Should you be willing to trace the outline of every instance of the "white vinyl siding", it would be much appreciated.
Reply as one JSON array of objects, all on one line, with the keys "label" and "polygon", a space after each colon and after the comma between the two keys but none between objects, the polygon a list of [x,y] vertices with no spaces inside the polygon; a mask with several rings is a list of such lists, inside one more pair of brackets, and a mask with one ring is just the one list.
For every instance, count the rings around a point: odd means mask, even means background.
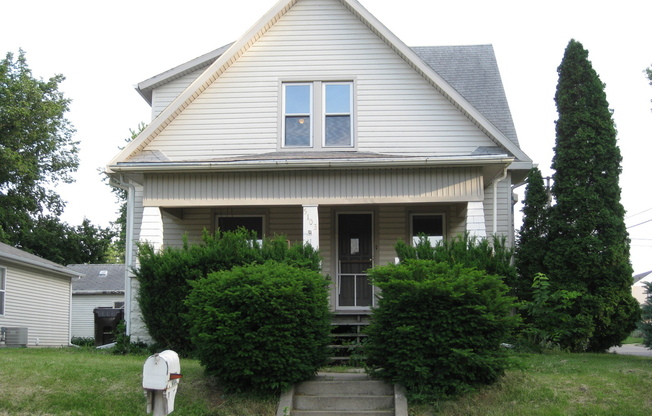
[{"label": "white vinyl siding", "polygon": [[355,79],[355,135],[357,150],[391,154],[420,155],[452,155],[469,154],[479,146],[495,146],[488,137],[366,26],[338,2],[326,0],[300,1],[244,53],[165,128],[145,149],[162,151],[171,161],[204,160],[277,151],[282,123],[281,81],[336,80]]},{"label": "white vinyl siding", "polygon": [[94,338],[95,334],[95,322],[94,309],[100,307],[114,308],[116,302],[124,302],[124,295],[95,295],[73,294],[72,299],[72,337]]},{"label": "white vinyl siding", "polygon": [[[497,198],[497,234],[507,236],[511,239],[507,242],[513,244],[511,237],[513,234],[513,220],[512,203],[511,199],[512,193],[510,185],[511,179],[509,175],[506,179],[498,183]],[[493,234],[494,226],[493,214],[494,198],[493,185],[489,185],[485,190],[484,205],[486,229],[488,236]]]},{"label": "white vinyl siding", "polygon": [[28,346],[36,346],[38,338],[38,346],[68,346],[70,339],[70,316],[71,278],[55,276],[46,271],[42,271],[16,265],[6,266],[6,287],[8,295],[6,299],[5,315],[0,318],[0,327],[24,327],[28,329]]},{"label": "white vinyl siding", "polygon": [[170,103],[194,81],[206,68],[185,75],[161,86],[152,90],[152,119],[156,118]]}]

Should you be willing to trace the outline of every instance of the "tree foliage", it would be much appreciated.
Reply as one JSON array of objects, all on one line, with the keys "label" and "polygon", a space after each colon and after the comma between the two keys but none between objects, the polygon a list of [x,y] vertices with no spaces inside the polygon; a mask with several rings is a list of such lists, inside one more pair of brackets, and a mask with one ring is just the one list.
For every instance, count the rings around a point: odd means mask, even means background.
[{"label": "tree foliage", "polygon": [[645,72],[647,77],[651,86],[652,86],[652,66],[647,68],[646,67]]},{"label": "tree foliage", "polygon": [[183,247],[167,247],[157,252],[149,245],[139,245],[139,268],[134,272],[140,284],[138,298],[145,325],[153,339],[164,348],[170,348],[182,355],[188,355],[193,349],[190,338],[190,323],[184,318],[188,310],[184,302],[191,289],[190,282],[205,277],[211,273],[249,264],[261,264],[268,260],[274,260],[298,267],[316,271],[320,270],[320,259],[318,253],[310,246],[296,244],[289,247],[284,237],[280,236],[273,240],[267,239],[259,247],[255,233],[242,229],[234,232],[226,232],[218,231],[214,236],[205,231],[202,244],[190,245],[186,243]]},{"label": "tree foliage", "polygon": [[529,172],[526,182],[526,187],[524,203],[522,210],[523,216],[523,222],[517,237],[517,243],[515,251],[515,263],[519,276],[516,287],[516,293],[521,300],[530,300],[534,278],[537,273],[542,273],[545,269],[543,264],[547,245],[547,214],[549,197],[544,185],[543,178],[539,169],[535,167]]},{"label": "tree foliage", "polygon": [[514,287],[517,276],[516,269],[512,264],[513,250],[508,244],[504,236],[493,236],[489,238],[478,238],[467,233],[463,233],[449,240],[442,241],[433,247],[425,236],[421,236],[415,247],[411,246],[401,240],[396,243],[395,250],[401,262],[411,259],[433,260],[433,261],[446,263],[452,266],[458,264],[468,268],[474,268],[485,271],[489,274],[501,276],[509,287]]},{"label": "tree foliage", "polygon": [[34,78],[27,64],[25,54],[21,49],[17,58],[10,52],[0,63],[0,239],[11,242],[12,236],[19,235],[23,228],[31,225],[30,220],[44,213],[57,216],[63,211],[64,203],[52,189],[53,185],[61,182],[70,184],[73,180],[71,174],[78,168],[77,143],[72,140],[74,130],[65,116],[71,102],[57,88],[64,79],[63,75],[56,75],[47,81]]},{"label": "tree foliage", "polygon": [[621,203],[619,181],[621,157],[616,138],[616,131],[603,85],[588,59],[588,53],[578,41],[570,40],[558,70],[559,78],[555,99],[559,116],[556,125],[556,143],[552,166],[554,170],[552,191],[556,204],[550,209],[548,246],[545,261],[546,271],[553,291],[562,289],[582,293],[585,309],[589,308],[593,318],[591,325],[595,328],[586,348],[591,351],[602,351],[621,342],[635,327],[638,317],[638,305],[631,295],[632,271],[629,259],[629,240],[624,221],[624,209]]},{"label": "tree foliage", "polygon": [[54,190],[56,184],[73,182],[72,175],[78,168],[78,143],[72,139],[75,130],[66,118],[70,102],[59,89],[59,85],[65,78],[61,75],[55,75],[46,81],[34,78],[26,60],[25,53],[21,50],[16,58],[9,52],[0,63],[0,241],[14,246],[60,264],[105,262],[106,251],[113,234],[109,228],[94,227],[87,219],[79,226],[72,226],[58,220],[66,204]]},{"label": "tree foliage", "polygon": [[648,348],[652,349],[652,283],[648,282],[644,283],[647,297],[645,302],[642,306],[641,316],[641,320],[639,324],[639,329],[642,331],[644,339],[643,343]]},{"label": "tree foliage", "polygon": [[209,374],[216,375],[230,391],[255,391],[263,393],[277,393],[298,382],[311,378],[326,361],[329,355],[330,333],[331,327],[328,297],[328,280],[317,271],[296,267],[270,260],[264,263],[237,267],[211,274],[207,277],[191,283],[192,289],[185,303],[189,310],[188,314],[193,342],[197,355]]},{"label": "tree foliage", "polygon": [[400,264],[372,268],[369,273],[373,283],[383,291],[366,332],[369,336],[364,348],[368,363],[374,374],[391,382],[403,384],[413,400],[436,400],[468,391],[479,385],[494,382],[503,372],[507,364],[507,352],[500,344],[505,342],[519,321],[511,312],[515,298],[508,296],[509,289],[500,276],[489,275],[484,271],[441,262],[409,259]]}]

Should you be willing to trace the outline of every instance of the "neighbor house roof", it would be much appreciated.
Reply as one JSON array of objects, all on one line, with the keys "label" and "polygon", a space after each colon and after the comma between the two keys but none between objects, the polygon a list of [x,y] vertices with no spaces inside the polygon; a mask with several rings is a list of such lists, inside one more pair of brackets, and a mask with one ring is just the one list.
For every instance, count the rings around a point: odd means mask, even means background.
[{"label": "neighbor house roof", "polygon": [[64,266],[42,258],[38,256],[12,246],[0,242],[0,262],[3,262],[22,265],[37,269],[49,273],[53,273],[59,276],[70,277],[76,277],[81,274]]},{"label": "neighbor house roof", "polygon": [[[173,120],[243,54],[299,0],[281,0],[236,42],[225,46],[169,71],[165,72],[138,85],[139,92],[149,101],[151,96],[150,89],[165,79],[171,80],[184,74],[201,67],[209,60],[214,60],[200,76],[183,92],[151,123],[108,164],[110,169],[141,151]],[[490,114],[485,115],[480,109],[471,104],[474,96],[465,97],[463,93],[468,82],[459,82],[449,81],[435,70],[429,57],[432,50],[426,49],[410,49],[370,13],[355,0],[341,0],[341,3],[430,83],[435,88],[499,145],[505,148],[521,162],[525,162],[524,168],[529,169],[532,160],[519,148],[511,120],[501,120],[502,116],[492,118],[497,124],[493,122]],[[489,64],[489,59],[480,59],[479,63]],[[416,50],[427,56],[425,60],[420,57]],[[499,76],[496,66],[493,76]],[[509,113],[505,100],[503,108]],[[502,131],[499,126],[505,128],[510,131]],[[499,99],[495,105],[501,105]],[[451,78],[452,72],[447,75]],[[483,108],[488,109],[489,104]]]},{"label": "neighbor house roof", "polygon": [[635,284],[643,280],[648,276],[652,274],[652,270],[642,273],[638,274],[633,276],[633,283]]},{"label": "neighbor house roof", "polygon": [[73,294],[124,294],[125,288],[125,279],[126,265],[122,264],[73,264],[66,266],[70,269],[83,275],[76,279],[74,279],[72,284]]}]

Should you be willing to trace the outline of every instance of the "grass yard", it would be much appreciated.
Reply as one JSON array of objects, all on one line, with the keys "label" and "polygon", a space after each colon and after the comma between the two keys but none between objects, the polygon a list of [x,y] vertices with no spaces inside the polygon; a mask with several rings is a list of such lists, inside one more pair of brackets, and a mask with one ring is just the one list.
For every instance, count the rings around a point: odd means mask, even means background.
[{"label": "grass yard", "polygon": [[[146,415],[146,402],[142,387],[142,369],[147,356],[121,356],[90,349],[65,348],[61,349],[0,349],[0,415],[33,416],[57,415],[76,416],[113,416]],[[251,398],[230,395],[225,397],[212,378],[206,376],[202,368],[196,360],[181,359],[181,371],[183,375],[176,397],[174,414],[186,416],[275,416],[277,397]]]},{"label": "grass yard", "polygon": [[428,416],[432,415],[455,416],[520,416],[524,415],[535,416],[561,415],[566,416],[652,416],[652,397],[649,393],[652,389],[652,358],[609,354],[559,354],[539,355],[530,354],[516,355],[515,360],[520,369],[511,369],[501,381],[474,394],[469,394],[454,401],[438,403],[432,406],[413,406],[410,410],[410,416]]},{"label": "grass yard", "polygon": [[[517,416],[557,415],[570,416],[647,416],[652,414],[652,358],[609,354],[515,354],[516,367],[508,372],[500,382],[476,393],[463,396],[454,401],[410,407],[410,416],[472,416],[476,415]],[[142,367],[147,356],[115,356],[104,351],[66,348],[62,349],[0,349],[0,415],[36,416],[55,415],[114,416],[145,415],[145,399],[141,389]],[[224,395],[219,386],[212,378],[206,376],[196,360],[181,359],[181,369],[184,376],[181,380],[173,414],[184,416],[274,416],[278,398]]]}]

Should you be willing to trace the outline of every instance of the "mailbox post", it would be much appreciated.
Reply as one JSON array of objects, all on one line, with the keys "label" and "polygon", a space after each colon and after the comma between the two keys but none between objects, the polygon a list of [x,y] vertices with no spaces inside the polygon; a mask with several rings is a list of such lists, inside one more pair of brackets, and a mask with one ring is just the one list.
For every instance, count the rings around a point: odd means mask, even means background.
[{"label": "mailbox post", "polygon": [[143,387],[147,401],[147,414],[151,413],[155,416],[164,416],[170,413],[174,410],[174,405],[175,397],[181,375],[179,358],[176,352],[169,350],[164,351],[153,355],[147,358],[143,368]]}]

